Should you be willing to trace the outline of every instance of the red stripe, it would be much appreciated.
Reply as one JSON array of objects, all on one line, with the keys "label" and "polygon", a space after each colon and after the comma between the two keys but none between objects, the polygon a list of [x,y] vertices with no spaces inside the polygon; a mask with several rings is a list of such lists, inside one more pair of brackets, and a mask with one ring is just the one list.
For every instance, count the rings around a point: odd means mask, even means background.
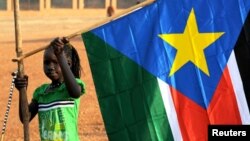
[{"label": "red stripe", "polygon": [[209,106],[208,109],[207,109],[211,125],[212,124],[242,124],[235,95],[230,77],[229,72],[227,67],[226,67],[223,74],[219,84],[217,88]]},{"label": "red stripe", "polygon": [[214,124],[241,124],[241,121],[236,100],[231,81],[229,74],[228,69],[226,68],[219,83],[211,102],[209,107],[208,107],[207,111],[179,92],[173,88],[171,88],[171,92],[176,110],[182,137],[184,141],[194,141],[207,140],[207,128],[209,123]]},{"label": "red stripe", "polygon": [[171,88],[171,91],[174,103],[176,110],[177,116],[179,123],[180,128],[183,140],[186,141],[203,141],[207,139],[207,126],[209,122],[206,110],[205,110],[201,107],[185,96],[177,91],[173,88]]}]

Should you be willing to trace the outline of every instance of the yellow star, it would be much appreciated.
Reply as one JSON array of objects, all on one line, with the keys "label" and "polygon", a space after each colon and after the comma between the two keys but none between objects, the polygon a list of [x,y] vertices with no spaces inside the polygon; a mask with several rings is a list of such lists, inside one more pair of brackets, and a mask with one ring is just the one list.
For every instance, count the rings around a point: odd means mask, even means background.
[{"label": "yellow star", "polygon": [[220,37],[224,34],[224,32],[210,33],[199,33],[196,21],[194,10],[192,9],[187,21],[187,24],[185,28],[184,33],[162,34],[158,35],[160,37],[169,44],[176,49],[177,49],[177,53],[174,60],[173,64],[171,68],[169,76],[173,75],[173,74],[190,61],[191,62],[207,75],[209,76],[209,72],[204,52],[204,48],[205,49],[214,42]]}]

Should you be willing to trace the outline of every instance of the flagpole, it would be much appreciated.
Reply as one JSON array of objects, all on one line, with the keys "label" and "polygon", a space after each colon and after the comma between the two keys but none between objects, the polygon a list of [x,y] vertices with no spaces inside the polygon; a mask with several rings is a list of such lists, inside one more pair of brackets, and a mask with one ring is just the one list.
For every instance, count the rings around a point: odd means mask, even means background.
[{"label": "flagpole", "polygon": [[[77,36],[96,28],[112,21],[118,18],[128,14],[129,13],[137,9],[148,5],[156,1],[157,0],[147,0],[143,2],[129,8],[118,14],[116,14],[110,17],[107,17],[106,19],[99,22],[86,28],[74,33],[67,36],[66,37],[66,38],[71,39]],[[27,53],[17,57],[17,58],[12,59],[13,62],[18,62],[22,60],[39,52],[44,50],[45,49],[49,47],[49,45],[46,45],[31,51]]]},{"label": "flagpole", "polygon": [[[21,110],[21,114],[23,121],[24,139],[24,141],[29,141],[29,118],[28,103],[27,99],[26,88],[21,88],[19,91],[20,99],[19,104],[22,104],[22,106],[20,106]],[[15,30],[15,35],[16,49],[16,53],[17,57],[23,56],[22,55],[22,48],[21,50],[22,45],[21,30],[19,22],[19,0],[14,0],[14,12]],[[21,60],[17,62],[18,64],[18,73],[19,77],[24,77],[24,67],[23,60]]]}]

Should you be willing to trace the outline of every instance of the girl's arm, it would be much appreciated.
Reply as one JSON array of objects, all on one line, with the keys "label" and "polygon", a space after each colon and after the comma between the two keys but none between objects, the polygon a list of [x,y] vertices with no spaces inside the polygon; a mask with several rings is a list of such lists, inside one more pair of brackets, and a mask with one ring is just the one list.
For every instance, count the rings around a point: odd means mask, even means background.
[{"label": "girl's arm", "polygon": [[[20,91],[20,89],[25,88],[27,89],[28,81],[28,76],[26,76],[23,78],[17,77],[14,82],[15,83],[15,87]],[[37,101],[36,103],[33,99],[32,101],[29,105],[29,113],[30,117],[29,121],[30,121],[34,118],[38,111],[38,106]],[[22,123],[23,123],[22,113],[21,108],[23,105],[23,103],[21,101],[21,94],[19,94],[19,118]]]},{"label": "girl's arm", "polygon": [[[38,105],[36,101],[32,100],[30,104],[29,105],[29,113],[30,117],[29,121],[31,121],[35,116],[38,112]],[[22,123],[23,123],[22,113],[21,108],[22,104],[21,99],[19,94],[19,118]]]},{"label": "girl's arm", "polygon": [[72,64],[71,59],[67,58],[65,54],[63,49],[64,45],[64,44],[68,42],[65,38],[61,39],[57,38],[51,42],[51,44],[54,50],[54,52],[58,60],[58,62],[61,68],[62,73],[64,78],[64,82],[68,91],[69,95],[74,98],[79,98],[81,94],[81,88],[78,84],[75,79],[75,77],[70,68]]}]

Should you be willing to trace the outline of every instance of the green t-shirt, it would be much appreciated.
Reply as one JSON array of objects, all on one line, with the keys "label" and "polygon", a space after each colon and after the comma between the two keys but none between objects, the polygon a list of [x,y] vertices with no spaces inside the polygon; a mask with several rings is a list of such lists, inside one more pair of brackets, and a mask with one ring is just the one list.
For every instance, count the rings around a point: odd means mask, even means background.
[{"label": "green t-shirt", "polygon": [[[75,98],[70,97],[67,91],[65,84],[63,84],[52,92],[45,93],[45,91],[49,85],[50,84],[44,84],[42,85],[36,89],[33,95],[33,100],[37,101],[39,106],[38,107],[39,128],[41,140],[44,141],[79,141],[78,132],[78,116],[79,110],[80,98],[75,99]],[[79,79],[76,79],[77,83],[81,86],[82,92],[82,94],[85,93],[85,86],[83,82]]]}]

